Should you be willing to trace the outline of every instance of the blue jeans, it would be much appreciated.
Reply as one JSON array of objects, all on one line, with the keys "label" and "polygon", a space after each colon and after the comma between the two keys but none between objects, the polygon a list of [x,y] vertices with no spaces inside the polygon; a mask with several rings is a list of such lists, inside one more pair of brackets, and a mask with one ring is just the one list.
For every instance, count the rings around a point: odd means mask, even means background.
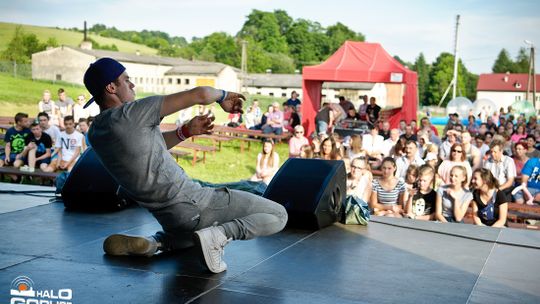
[{"label": "blue jeans", "polygon": [[317,135],[320,134],[327,134],[328,127],[328,123],[324,121],[319,120],[318,122],[317,120]]},{"label": "blue jeans", "polygon": [[283,128],[281,127],[272,127],[269,125],[266,126],[262,128],[262,130],[263,133],[268,134],[273,133],[277,135],[281,135],[283,132]]},{"label": "blue jeans", "polygon": [[[282,205],[252,193],[224,188],[217,188],[208,206],[200,206],[196,204],[184,203],[177,204],[158,211],[154,211],[154,214],[165,230],[155,233],[154,238],[162,243],[162,250],[168,251],[190,247],[194,245],[192,238],[195,231],[209,227],[216,223],[224,228],[226,236],[235,240],[246,240],[261,236],[271,235],[280,231],[284,228],[288,218],[286,210]],[[185,224],[180,227],[168,227],[167,220],[170,216],[186,218]]]}]

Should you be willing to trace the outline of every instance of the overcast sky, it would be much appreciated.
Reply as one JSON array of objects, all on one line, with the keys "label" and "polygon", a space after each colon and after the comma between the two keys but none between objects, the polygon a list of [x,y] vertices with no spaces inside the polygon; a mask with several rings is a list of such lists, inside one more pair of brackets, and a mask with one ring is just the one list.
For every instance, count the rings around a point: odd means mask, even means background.
[{"label": "overcast sky", "polygon": [[461,24],[459,30],[459,46],[460,56],[468,69],[475,73],[489,73],[496,57],[502,48],[506,48],[514,59],[526,39],[540,46],[540,1],[502,0],[483,1],[479,0],[427,1],[412,0],[406,1],[385,0],[381,1],[346,0],[227,0],[223,1],[197,0],[180,0],[176,1],[158,0],[24,0],[18,1],[0,0],[0,21],[26,24],[67,28],[72,27],[82,28],[83,20],[87,20],[89,25],[100,23],[123,30],[160,30],[175,36],[182,36],[189,40],[194,36],[202,37],[217,31],[223,31],[233,35],[239,31],[247,16],[253,9],[268,11],[282,9],[295,19],[302,18],[320,22],[324,27],[340,22],[365,35],[366,41],[381,43],[390,54],[399,56],[405,60],[413,62],[420,52],[424,53],[428,62],[432,62],[442,51],[453,52],[455,21],[456,14],[461,14]]}]

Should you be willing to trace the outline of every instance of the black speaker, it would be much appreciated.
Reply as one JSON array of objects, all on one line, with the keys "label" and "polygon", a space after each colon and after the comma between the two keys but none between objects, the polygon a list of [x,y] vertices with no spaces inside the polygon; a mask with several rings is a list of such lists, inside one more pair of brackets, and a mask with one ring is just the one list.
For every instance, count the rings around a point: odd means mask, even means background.
[{"label": "black speaker", "polygon": [[286,208],[289,218],[287,226],[297,228],[313,230],[317,230],[330,225],[339,220],[341,207],[346,198],[346,169],[343,161],[333,161],[314,159],[304,159],[292,158],[287,160],[276,174],[268,186],[263,196],[281,204]]},{"label": "black speaker", "polygon": [[71,210],[94,211],[113,211],[122,209],[135,202],[128,198],[124,191],[106,170],[93,149],[89,147],[80,157],[68,176],[64,185],[61,191],[62,199],[66,208]]}]

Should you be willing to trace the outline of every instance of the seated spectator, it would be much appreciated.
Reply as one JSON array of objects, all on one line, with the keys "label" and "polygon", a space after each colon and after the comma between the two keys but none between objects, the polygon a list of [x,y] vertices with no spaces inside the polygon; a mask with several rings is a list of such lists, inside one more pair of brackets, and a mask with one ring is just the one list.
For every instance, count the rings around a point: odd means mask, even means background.
[{"label": "seated spectator", "polygon": [[472,170],[469,164],[466,160],[464,152],[463,144],[457,144],[457,143],[452,146],[450,155],[449,159],[444,160],[439,166],[438,170],[438,174],[442,179],[444,184],[450,184],[451,174],[452,169],[456,166],[462,166],[466,171],[467,181],[472,177]]},{"label": "seated spectator", "polygon": [[441,222],[462,222],[468,208],[472,200],[472,194],[469,190],[465,189],[465,185],[469,182],[467,180],[466,169],[462,166],[456,166],[452,168],[450,175],[450,184],[439,187],[437,194],[435,213],[435,218]]},{"label": "seated spectator", "polygon": [[402,139],[398,140],[390,152],[390,157],[397,159],[405,155],[405,144],[404,140],[400,140]]},{"label": "seated spectator", "polygon": [[523,124],[518,124],[516,131],[516,132],[511,135],[511,138],[510,138],[513,143],[516,143],[523,139],[526,139],[527,135],[526,130],[526,126]]},{"label": "seated spectator", "polygon": [[521,183],[522,173],[521,173],[523,168],[525,164],[528,160],[529,159],[526,154],[527,152],[527,144],[523,141],[522,141],[515,144],[515,152],[512,157],[513,158],[516,169],[516,173],[515,184],[519,184]]},{"label": "seated spectator", "polygon": [[254,108],[251,106],[250,105],[247,109],[246,113],[244,115],[244,120],[246,129],[250,129],[256,125],[256,118]]},{"label": "seated spectator", "polygon": [[313,158],[319,159],[320,157],[321,159],[321,138],[317,136],[315,137],[314,137],[311,143],[312,152],[313,154]]},{"label": "seated spectator", "polygon": [[472,137],[470,133],[466,131],[461,134],[461,140],[464,151],[465,156],[470,166],[473,170],[480,167],[481,165],[481,158],[480,151],[477,147],[472,144]]},{"label": "seated spectator", "polygon": [[478,134],[479,130],[479,127],[476,122],[476,118],[472,115],[469,115],[468,118],[468,123],[467,130],[471,135],[475,135]]},{"label": "seated spectator", "polygon": [[304,129],[302,125],[297,125],[294,129],[294,136],[290,138],[289,143],[289,158],[295,158],[300,157],[301,147],[306,145],[310,145],[308,140],[304,135]]},{"label": "seated spectator", "polygon": [[384,138],[378,134],[379,129],[377,125],[370,126],[370,134],[364,134],[362,140],[362,148],[367,152],[369,156],[378,159],[382,159],[382,151],[384,147],[383,142],[384,144]]},{"label": "seated spectator", "polygon": [[54,125],[58,125],[58,115],[59,115],[57,106],[53,100],[51,100],[51,94],[49,90],[43,90],[42,100],[38,102],[38,109],[40,113],[42,112],[46,113],[51,120]]},{"label": "seated spectator", "polygon": [[486,154],[489,150],[489,146],[486,144],[485,143],[485,135],[482,135],[480,134],[475,137],[475,146],[479,149],[480,155],[480,159],[481,159],[480,163],[482,163],[482,160],[485,158]]},{"label": "seated spectator", "polygon": [[300,158],[306,159],[310,159],[314,158],[314,155],[312,147],[308,144],[309,145],[303,145],[300,149]]},{"label": "seated spectator", "polygon": [[[435,136],[439,136],[438,131],[435,126],[432,125],[428,117],[423,117],[420,122],[420,127],[417,131],[416,129],[417,132],[423,130],[431,130]],[[431,142],[431,139],[430,140]]]},{"label": "seated spectator", "polygon": [[267,124],[261,129],[263,133],[268,134],[273,133],[277,135],[281,135],[283,132],[283,112],[279,110],[279,103],[277,102],[272,103],[273,111],[272,113],[271,111],[267,117]]},{"label": "seated spectator", "polygon": [[396,159],[397,170],[396,171],[396,176],[399,178],[406,179],[406,173],[407,169],[410,165],[414,165],[419,166],[423,165],[424,163],[423,159],[418,155],[418,150],[416,142],[411,140],[407,140],[405,147],[405,155],[402,156]]},{"label": "seated spectator", "polygon": [[25,147],[25,142],[28,137],[31,136],[31,132],[29,128],[28,129],[29,124],[28,115],[25,113],[17,113],[14,118],[15,122],[15,125],[7,130],[4,138],[5,146],[4,155],[0,156],[0,167],[7,166],[12,166],[18,168],[22,166],[24,162],[22,153]]},{"label": "seated spectator", "polygon": [[410,140],[417,141],[417,137],[413,130],[414,130],[412,126],[408,125],[405,129],[405,134],[401,134],[403,135],[399,136],[405,138],[405,140]]},{"label": "seated spectator", "polygon": [[58,91],[58,100],[56,103],[56,107],[57,105],[59,115],[58,119],[60,124],[60,128],[63,129],[66,127],[62,124],[64,123],[64,118],[67,116],[72,116],[73,114],[73,108],[74,102],[71,98],[67,96],[65,91],[62,87]]},{"label": "seated spectator", "polygon": [[392,154],[392,150],[399,140],[399,130],[397,129],[391,129],[390,131],[390,135],[388,139],[384,140],[382,147],[381,154],[382,152],[383,157],[393,156]]},{"label": "seated spectator", "polygon": [[39,114],[38,112],[38,121],[41,127],[42,131],[46,133],[51,137],[53,145],[53,147],[56,141],[60,136],[60,132],[59,128],[55,125],[50,123],[49,116],[48,114],[44,112],[40,112]]},{"label": "seated spectator", "polygon": [[90,112],[88,108],[87,109],[83,108],[86,103],[86,99],[84,95],[82,94],[77,97],[77,101],[73,106],[73,113],[74,119],[76,122],[80,120],[82,118],[86,119],[90,116]]},{"label": "seated spectator", "polygon": [[84,139],[82,148],[82,152],[84,152],[87,148],[89,146],[88,135],[89,124],[87,118],[80,118],[77,125],[77,129],[84,137]]},{"label": "seated spectator", "polygon": [[290,132],[293,133],[295,127],[301,124],[300,116],[299,116],[297,112],[296,107],[289,107],[290,111],[290,114],[285,127],[289,133]]},{"label": "seated spectator", "polygon": [[366,157],[367,155],[367,151],[365,151],[362,147],[362,136],[358,134],[353,134],[351,137],[350,143],[349,145],[349,149],[347,149],[347,158],[351,160],[352,160],[359,157]]},{"label": "seated spectator", "polygon": [[[241,113],[229,113],[227,119],[228,120],[226,125],[229,127],[234,128],[235,128],[239,127],[242,122],[241,117]],[[272,132],[267,132],[270,133]]]},{"label": "seated spectator", "polygon": [[275,108],[271,105],[269,105],[267,111],[261,117],[260,123],[249,129],[260,130],[264,129],[263,128],[267,126],[268,121],[268,117],[273,113],[274,109]]},{"label": "seated spectator", "polygon": [[326,137],[321,143],[320,154],[320,158],[326,160],[341,160],[342,158],[336,145],[336,143],[333,137]]},{"label": "seated spectator", "polygon": [[265,183],[265,184],[269,184],[272,179],[277,172],[279,168],[279,156],[274,150],[274,145],[272,140],[266,139],[263,143],[262,152],[258,154],[257,159],[256,170],[255,174],[251,177],[250,181],[261,181]]},{"label": "seated spectator", "polygon": [[440,147],[439,152],[439,157],[442,161],[446,159],[450,156],[450,152],[451,148],[454,144],[458,142],[458,137],[460,133],[454,130],[449,130],[446,134],[447,137]]},{"label": "seated spectator", "polygon": [[81,154],[84,138],[82,134],[75,129],[75,123],[73,117],[69,115],[64,118],[65,131],[62,131],[60,136],[55,145],[55,150],[57,157],[52,159],[50,165],[42,170],[46,172],[53,172],[58,169],[70,172]]},{"label": "seated spectator", "polygon": [[352,108],[350,108],[347,112],[347,117],[346,115],[345,119],[350,120],[360,120],[360,116],[356,111],[354,107]]},{"label": "seated spectator", "polygon": [[407,168],[404,180],[405,182],[406,191],[408,191],[414,187],[417,182],[419,166],[415,165],[411,165]]},{"label": "seated spectator", "polygon": [[527,205],[532,205],[536,202],[540,202],[540,158],[530,158],[525,164],[521,172],[521,186],[516,188],[512,193],[514,197],[516,203],[523,204],[525,201]]},{"label": "seated spectator", "polygon": [[406,121],[404,120],[400,120],[399,125],[399,134],[400,136],[404,134],[405,134],[406,129],[407,125]]},{"label": "seated spectator", "polygon": [[351,168],[351,172],[348,174],[347,181],[347,196],[353,195],[361,199],[367,203],[370,197],[370,189],[372,182],[373,177],[366,159],[365,157],[353,158],[350,164]]},{"label": "seated spectator", "polygon": [[435,176],[435,169],[428,165],[424,165],[419,168],[417,183],[405,193],[406,215],[410,218],[422,220],[433,220],[435,217],[435,206],[437,194],[433,187]]},{"label": "seated spectator", "polygon": [[31,130],[32,134],[25,139],[26,146],[22,153],[27,161],[27,166],[21,167],[21,170],[30,172],[34,172],[36,167],[43,170],[49,165],[51,161],[51,157],[52,139],[47,133],[43,132],[39,123],[33,122],[31,125]]},{"label": "seated spectator", "polygon": [[395,177],[397,169],[396,164],[393,158],[387,157],[383,159],[381,167],[382,175],[380,178],[373,180],[372,186],[372,190],[369,204],[371,209],[375,215],[394,217],[402,217],[403,208],[402,210],[405,187],[403,179]]},{"label": "seated spectator", "polygon": [[[385,140],[389,139],[391,134],[390,123],[387,121],[383,121],[381,127],[379,131],[379,136],[380,134],[383,138]],[[398,136],[399,138],[399,135]]]},{"label": "seated spectator", "polygon": [[537,148],[536,150],[536,143],[535,136],[531,134],[530,134],[526,136],[527,148],[527,157],[530,158],[540,158],[540,152]]},{"label": "seated spectator", "polygon": [[509,157],[503,154],[502,150],[504,146],[504,142],[498,140],[494,140],[490,146],[491,155],[484,163],[482,167],[489,170],[497,180],[499,185],[499,190],[503,191],[506,195],[510,195],[513,188],[514,180],[516,176],[516,168],[513,160]]},{"label": "seated spectator", "polygon": [[498,190],[498,182],[489,170],[485,169],[476,169],[473,174],[473,178],[470,184],[474,187],[473,196],[473,220],[476,225],[496,227],[503,227],[506,225],[508,206],[507,196],[502,191]]}]

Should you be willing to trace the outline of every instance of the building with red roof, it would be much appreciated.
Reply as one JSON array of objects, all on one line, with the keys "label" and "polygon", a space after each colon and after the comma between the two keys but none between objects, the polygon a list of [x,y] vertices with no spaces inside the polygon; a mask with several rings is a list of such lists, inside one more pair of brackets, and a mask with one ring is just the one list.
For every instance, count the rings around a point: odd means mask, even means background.
[{"label": "building with red roof", "polygon": [[[528,74],[495,73],[496,74],[480,74],[477,86],[477,99],[481,99],[485,98],[491,100],[498,106],[506,108],[519,100],[525,100],[528,86]],[[540,95],[537,89],[540,89],[540,74],[536,75],[537,90],[536,99],[536,104],[540,101]],[[533,79],[531,78],[529,101],[532,102],[533,83]]]}]

